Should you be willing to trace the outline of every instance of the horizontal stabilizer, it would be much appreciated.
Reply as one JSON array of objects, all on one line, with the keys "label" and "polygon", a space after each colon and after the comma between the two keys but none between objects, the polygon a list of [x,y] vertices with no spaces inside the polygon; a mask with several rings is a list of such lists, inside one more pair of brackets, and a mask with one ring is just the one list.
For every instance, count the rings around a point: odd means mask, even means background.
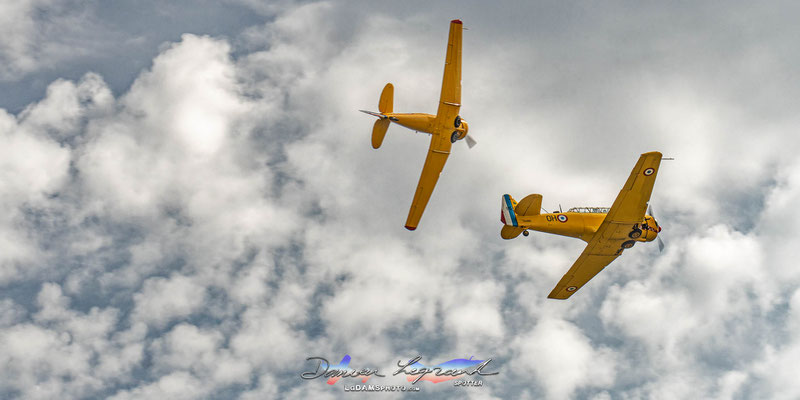
[{"label": "horizontal stabilizer", "polygon": [[501,230],[501,237],[504,239],[511,239],[515,238],[521,234],[525,229],[520,227],[516,227],[508,225],[504,225],[502,229]]},{"label": "horizontal stabilizer", "polygon": [[380,97],[379,104],[379,111],[383,114],[393,113],[393,86],[391,83],[387,83],[382,92]]},{"label": "horizontal stabilizer", "polygon": [[540,213],[542,201],[542,194],[530,194],[524,198],[516,205],[515,209],[515,213],[519,216],[532,216],[539,215]]},{"label": "horizontal stabilizer", "polygon": [[390,123],[390,119],[380,119],[375,121],[373,128],[372,135],[372,148],[377,149],[381,146]]}]

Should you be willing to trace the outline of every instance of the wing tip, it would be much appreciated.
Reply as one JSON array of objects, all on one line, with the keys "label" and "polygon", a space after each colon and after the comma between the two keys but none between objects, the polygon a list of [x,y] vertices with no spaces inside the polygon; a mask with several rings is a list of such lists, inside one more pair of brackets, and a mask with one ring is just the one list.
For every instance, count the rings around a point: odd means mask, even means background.
[{"label": "wing tip", "polygon": [[552,293],[550,294],[546,297],[550,299],[561,300],[566,300],[570,298],[572,294],[573,293],[568,293],[565,295],[560,294],[562,293],[558,293],[554,294]]},{"label": "wing tip", "polygon": [[568,299],[580,288],[576,286],[572,286],[566,287],[558,285],[546,296],[550,299],[564,300]]},{"label": "wing tip", "polygon": [[404,225],[406,226],[404,227],[410,231],[412,231],[416,230],[417,227],[415,226]]},{"label": "wing tip", "polygon": [[451,23],[459,24],[463,24],[463,22],[459,19],[453,19],[455,20],[451,20]]}]

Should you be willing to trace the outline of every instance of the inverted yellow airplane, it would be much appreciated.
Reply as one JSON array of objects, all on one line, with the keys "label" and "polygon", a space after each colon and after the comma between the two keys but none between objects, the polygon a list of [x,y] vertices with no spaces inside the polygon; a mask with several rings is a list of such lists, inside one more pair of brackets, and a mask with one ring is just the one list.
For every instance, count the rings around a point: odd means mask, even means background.
[{"label": "inverted yellow airplane", "polygon": [[393,122],[415,131],[431,134],[431,140],[429,150],[409,212],[405,227],[412,231],[416,229],[449,155],[452,143],[465,138],[470,148],[476,143],[471,136],[467,136],[468,124],[459,115],[461,96],[461,76],[462,20],[451,20],[443,80],[438,110],[436,115],[417,113],[393,113],[393,86],[390,82],[384,87],[379,100],[379,112],[361,111],[379,118],[374,124],[372,134],[372,145],[376,150],[381,146],[389,125]]},{"label": "inverted yellow airplane", "polygon": [[[540,214],[542,194],[529,194],[518,203],[508,194],[503,195],[501,220],[504,224],[500,236],[505,239],[512,239],[521,234],[528,237],[528,230],[532,230],[578,238],[588,242],[587,247],[547,297],[555,299],[567,299],[621,254],[624,250],[632,247],[637,242],[649,242],[656,239],[661,229],[653,216],[652,208],[647,210],[649,201],[662,157],[660,152],[648,152],[641,156],[611,208],[587,207],[572,208],[565,212]],[[658,237],[659,249],[663,251],[663,242]]]}]

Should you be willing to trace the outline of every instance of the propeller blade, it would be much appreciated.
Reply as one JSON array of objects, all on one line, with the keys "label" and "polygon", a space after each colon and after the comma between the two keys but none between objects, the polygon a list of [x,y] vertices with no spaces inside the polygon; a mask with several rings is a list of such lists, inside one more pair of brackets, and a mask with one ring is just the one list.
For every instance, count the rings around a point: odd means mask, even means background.
[{"label": "propeller blade", "polygon": [[[653,210],[652,205],[648,205],[648,215],[650,215],[653,219],[653,221],[657,227],[659,226],[656,220],[655,214],[654,214]],[[659,252],[663,252],[664,248],[665,248],[665,244],[660,236],[657,236],[657,240],[659,249]]]},{"label": "propeller blade", "polygon": [[648,204],[648,213],[653,219],[653,221],[657,228],[658,226],[660,231],[660,226],[655,216],[652,206]]},{"label": "propeller blade", "polygon": [[472,137],[473,136],[469,134],[465,137],[466,143],[470,149],[474,147],[477,143],[477,141]]}]

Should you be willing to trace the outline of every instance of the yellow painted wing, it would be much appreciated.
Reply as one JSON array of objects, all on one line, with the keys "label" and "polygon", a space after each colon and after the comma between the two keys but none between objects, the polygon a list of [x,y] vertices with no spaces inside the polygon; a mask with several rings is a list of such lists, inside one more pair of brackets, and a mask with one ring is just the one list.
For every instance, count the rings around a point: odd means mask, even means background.
[{"label": "yellow painted wing", "polygon": [[431,144],[428,153],[413,200],[409,212],[405,227],[410,230],[415,230],[418,225],[424,211],[433,191],[449,155],[451,144],[450,139],[442,140],[441,135],[432,135]]},{"label": "yellow painted wing", "polygon": [[604,222],[635,223],[641,222],[645,214],[648,203],[651,195],[662,156],[661,152],[650,152],[641,155],[636,165],[633,169],[628,179],[610,209]]},{"label": "yellow painted wing", "polygon": [[577,260],[547,297],[557,299],[567,299],[616,258],[621,252],[621,246],[625,241],[630,240],[628,236],[632,229],[634,224],[639,223],[643,220],[652,191],[662,156],[660,152],[649,152],[641,155],[639,160],[602,223]]},{"label": "yellow painted wing", "polygon": [[463,25],[460,20],[453,20],[450,24],[449,38],[447,48],[443,80],[439,107],[437,113],[437,126],[446,128],[448,136],[454,129],[454,123],[455,119],[458,115],[461,103],[461,67],[462,39]]},{"label": "yellow painted wing", "polygon": [[450,136],[455,129],[454,122],[459,113],[461,96],[461,61],[462,31],[463,25],[460,20],[452,20],[450,26],[440,103],[431,137],[431,141],[428,153],[414,197],[405,226],[408,230],[413,230],[417,227],[449,155],[451,146]]}]

